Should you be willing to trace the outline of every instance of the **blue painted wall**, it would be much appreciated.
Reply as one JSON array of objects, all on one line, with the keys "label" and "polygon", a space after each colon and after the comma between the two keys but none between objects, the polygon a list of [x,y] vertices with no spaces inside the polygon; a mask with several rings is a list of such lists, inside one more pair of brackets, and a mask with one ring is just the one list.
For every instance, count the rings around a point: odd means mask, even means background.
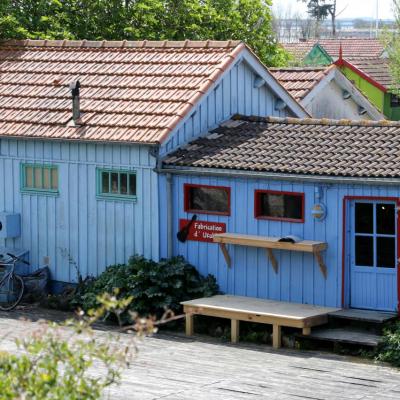
[{"label": "blue painted wall", "polygon": [[226,120],[235,114],[265,116],[275,116],[284,117],[288,116],[289,111],[286,109],[279,111],[275,111],[275,102],[277,98],[265,84],[260,88],[254,88],[254,81],[257,75],[246,61],[239,61],[226,71],[223,75],[212,87],[205,98],[196,106],[188,117],[178,126],[176,131],[171,134],[169,138],[161,148],[160,154],[164,154],[169,152],[198,136],[216,127],[222,121]]},{"label": "blue painted wall", "polygon": [[[135,253],[143,254],[147,257],[157,259],[159,254],[157,174],[154,172],[155,160],[149,153],[148,147],[140,146],[50,142],[29,140],[23,141],[0,139],[0,210],[21,213],[22,219],[22,237],[15,239],[0,240],[0,245],[28,249],[30,253],[30,261],[36,266],[41,264],[45,256],[49,257],[53,280],[76,282],[76,273],[73,263],[77,263],[83,275],[98,275],[107,265],[126,262],[129,257]],[[137,202],[127,201],[101,200],[96,198],[96,167],[134,169],[137,173]],[[22,162],[48,163],[57,165],[59,169],[59,196],[20,193],[20,166]]]},{"label": "blue painted wall", "polygon": [[[83,275],[98,275],[107,265],[126,262],[129,257],[136,253],[157,260],[162,250],[166,254],[165,219],[159,217],[159,210],[165,212],[165,176],[155,173],[156,159],[150,155],[148,146],[60,142],[54,141],[0,139],[0,211],[22,213],[22,237],[15,240],[0,241],[0,245],[23,248],[30,251],[30,259],[33,265],[41,265],[44,257],[49,257],[53,280],[75,282],[76,278],[74,263],[78,265]],[[215,83],[196,106],[191,114],[185,117],[160,148],[161,155],[171,151],[213,128],[234,114],[288,116],[288,110],[275,111],[276,97],[268,87],[254,88],[255,71],[248,62],[240,58]],[[136,169],[138,182],[138,199],[136,203],[130,201],[100,200],[96,198],[96,167],[120,169]],[[47,163],[59,166],[59,197],[34,194],[21,194],[20,189],[20,166],[21,162]],[[160,226],[164,233],[159,233]]]},{"label": "blue painted wall", "polygon": [[[341,307],[342,281],[342,201],[345,195],[356,196],[400,197],[400,188],[392,187],[340,185],[321,185],[317,183],[297,183],[238,178],[205,177],[173,175],[173,247],[174,255],[182,255],[203,274],[212,274],[216,276],[221,289],[225,293],[271,299],[329,306]],[[228,246],[232,259],[232,269],[228,268],[217,244],[189,241],[183,244],[176,239],[180,217],[190,219],[192,215],[184,212],[183,183],[191,183],[231,187],[231,217],[198,214],[198,220],[222,222],[226,223],[228,232],[280,237],[291,234],[310,240],[326,241],[329,247],[324,254],[328,270],[328,276],[325,280],[312,254],[294,252],[274,251],[279,265],[279,274],[275,273],[267,258],[265,250],[241,246]],[[265,189],[305,193],[305,223],[298,223],[261,220],[254,219],[254,193],[255,189]],[[323,201],[327,207],[327,217],[323,222],[316,221],[311,215],[311,209],[315,201],[315,187],[322,187],[324,195]],[[166,256],[166,231],[161,229],[161,256]],[[166,221],[165,208],[161,208],[160,220]]]}]

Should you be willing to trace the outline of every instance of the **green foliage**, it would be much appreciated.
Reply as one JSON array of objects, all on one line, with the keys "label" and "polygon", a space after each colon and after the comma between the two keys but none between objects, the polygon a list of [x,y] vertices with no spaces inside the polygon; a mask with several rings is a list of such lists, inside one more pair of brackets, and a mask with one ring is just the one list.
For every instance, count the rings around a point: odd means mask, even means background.
[{"label": "green foliage", "polygon": [[[82,315],[80,320],[70,320],[62,325],[52,324],[43,325],[33,336],[16,342],[21,354],[13,355],[6,353],[0,353],[0,387],[1,399],[7,400],[22,399],[41,400],[45,399],[60,400],[88,400],[100,398],[104,389],[111,384],[119,381],[122,369],[126,367],[132,356],[130,350],[136,348],[127,344],[123,345],[114,339],[114,345],[109,338],[96,339],[90,326],[107,312],[121,313],[128,305],[131,298],[121,302],[111,295],[105,295],[98,298],[99,309],[86,316]],[[102,374],[94,377],[94,366],[97,370],[101,367]]]},{"label": "green foliage", "polygon": [[399,321],[389,328],[385,330],[383,339],[378,349],[376,357],[377,360],[391,363],[392,364],[397,367],[400,367],[400,321]]},{"label": "green foliage", "polygon": [[391,91],[392,92],[399,96],[400,94],[400,42],[398,39],[400,32],[400,0],[394,0],[393,4],[395,16],[395,27],[396,31],[394,33],[390,32],[391,33],[387,32],[383,35],[382,39],[385,44],[389,59],[389,65],[391,74],[393,78],[393,82],[392,86]]},{"label": "green foliage", "polygon": [[276,42],[272,29],[271,0],[96,0],[0,0],[0,38],[82,39],[93,40],[182,40],[186,39],[197,40],[227,40],[232,39],[245,41],[268,66],[283,66],[287,61],[287,54]]},{"label": "green foliage", "polygon": [[[218,288],[215,278],[210,275],[206,277],[201,276],[194,267],[187,263],[183,257],[176,257],[158,262],[151,261],[139,256],[133,256],[126,265],[117,265],[109,266],[98,278],[85,281],[78,290],[74,300],[74,306],[80,306],[85,310],[98,308],[98,296],[104,293],[112,293],[117,287],[119,292],[118,298],[122,299],[132,296],[132,301],[128,309],[142,315],[155,315],[159,317],[167,310],[177,313],[182,310],[180,302],[196,298],[212,296],[218,292]],[[126,312],[120,317],[124,323],[129,322],[130,314]]]},{"label": "green foliage", "polygon": [[334,2],[333,1],[321,0],[302,0],[302,2],[307,3],[308,14],[313,18],[314,18],[319,21],[322,20],[326,19],[330,14],[331,10],[334,6]]}]

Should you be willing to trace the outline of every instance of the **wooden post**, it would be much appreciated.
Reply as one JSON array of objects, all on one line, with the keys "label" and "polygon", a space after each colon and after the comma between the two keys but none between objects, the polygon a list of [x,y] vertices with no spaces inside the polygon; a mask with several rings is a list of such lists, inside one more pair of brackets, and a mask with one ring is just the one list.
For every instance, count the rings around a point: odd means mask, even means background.
[{"label": "wooden post", "polygon": [[276,324],[273,324],[273,348],[277,349],[281,347],[281,326]]},{"label": "wooden post", "polygon": [[191,313],[186,313],[186,335],[189,336],[193,336],[194,330],[194,315]]},{"label": "wooden post", "polygon": [[311,333],[311,328],[309,327],[306,327],[302,328],[302,334],[305,335],[310,335]]},{"label": "wooden post", "polygon": [[240,325],[240,321],[235,319],[231,319],[231,342],[234,343],[238,343],[239,339],[239,333]]}]

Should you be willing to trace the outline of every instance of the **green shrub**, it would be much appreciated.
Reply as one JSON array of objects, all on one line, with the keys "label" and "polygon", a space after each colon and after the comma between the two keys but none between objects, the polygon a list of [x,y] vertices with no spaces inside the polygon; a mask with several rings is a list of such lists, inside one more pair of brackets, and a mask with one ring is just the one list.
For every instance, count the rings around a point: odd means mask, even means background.
[{"label": "green shrub", "polygon": [[[130,257],[128,265],[117,265],[109,266],[97,279],[89,279],[78,288],[74,301],[74,306],[79,306],[86,310],[93,309],[98,307],[97,297],[104,293],[112,293],[115,288],[119,288],[119,298],[132,296],[133,300],[130,305],[130,310],[144,316],[150,315],[160,317],[167,309],[179,314],[182,309],[180,302],[196,298],[211,296],[218,293],[218,286],[214,277],[210,275],[206,277],[201,276],[196,269],[185,261],[183,257],[176,257],[158,262],[151,261],[139,256]],[[121,317],[124,323],[129,322],[129,312],[125,312]]]},{"label": "green shrub", "polygon": [[378,348],[377,352],[376,359],[380,361],[388,362],[395,366],[400,367],[400,321],[398,321],[389,328],[384,331],[383,339]]},{"label": "green shrub", "polygon": [[[30,336],[16,342],[20,351],[15,354],[0,351],[0,398],[6,400],[22,399],[39,400],[49,399],[56,400],[93,400],[101,398],[105,388],[120,381],[122,371],[129,365],[135,349],[134,342],[124,344],[115,337],[102,336],[98,339],[94,334],[91,325],[100,319],[107,312],[115,312],[119,313],[127,307],[131,299],[117,300],[115,296],[105,295],[98,299],[100,307],[87,315],[80,314],[80,320],[68,320],[62,324],[43,323],[40,328]],[[144,334],[153,332],[152,320],[148,323],[141,320],[135,324],[142,323],[137,332]],[[100,374],[95,372],[101,370]]]}]

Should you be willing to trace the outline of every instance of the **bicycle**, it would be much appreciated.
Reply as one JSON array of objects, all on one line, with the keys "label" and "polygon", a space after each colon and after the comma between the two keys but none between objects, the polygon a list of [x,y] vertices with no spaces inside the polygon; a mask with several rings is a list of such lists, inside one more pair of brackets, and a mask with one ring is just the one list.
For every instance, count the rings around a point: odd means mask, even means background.
[{"label": "bicycle", "polygon": [[[0,267],[4,267],[4,274],[0,281],[0,311],[10,311],[18,305],[22,299],[24,293],[25,287],[22,277],[15,273],[15,267],[18,262],[21,262],[27,265],[31,265],[28,262],[10,253],[5,253],[11,258],[11,262],[0,263]],[[7,271],[7,267],[10,267],[9,271]]]}]

